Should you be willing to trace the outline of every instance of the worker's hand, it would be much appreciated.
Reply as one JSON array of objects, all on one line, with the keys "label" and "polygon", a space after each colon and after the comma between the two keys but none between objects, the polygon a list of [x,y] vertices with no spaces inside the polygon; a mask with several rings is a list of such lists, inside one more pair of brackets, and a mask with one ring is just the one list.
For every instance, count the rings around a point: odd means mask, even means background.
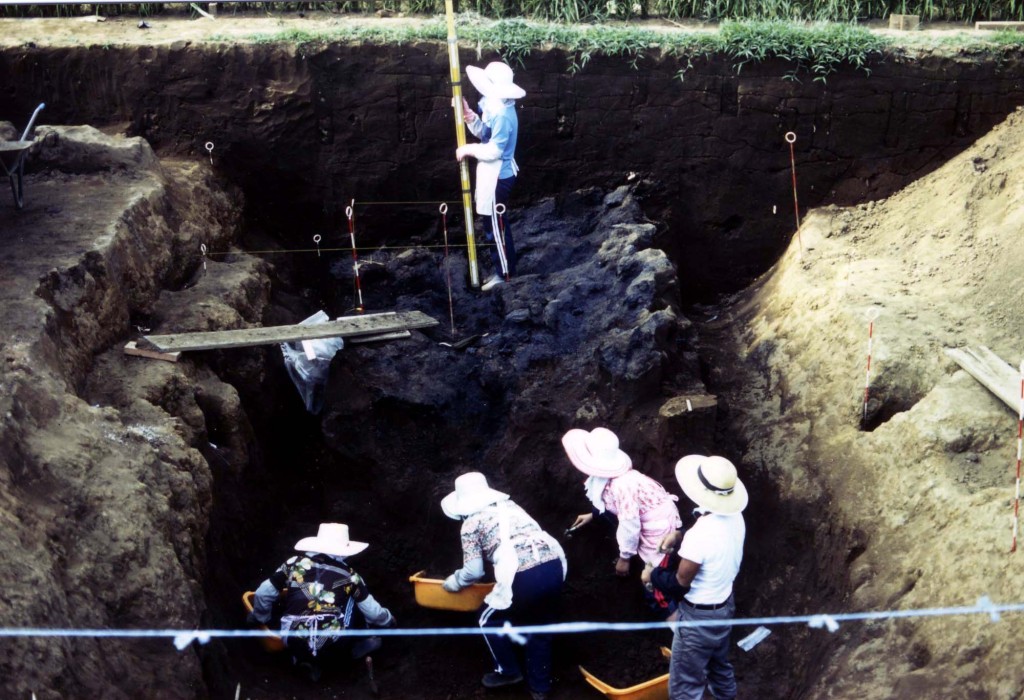
[{"label": "worker's hand", "polygon": [[468,145],[461,146],[456,149],[456,157],[457,161],[461,162],[465,158],[470,155],[470,148],[469,150]]},{"label": "worker's hand", "polygon": [[471,108],[467,101],[463,97],[463,119],[466,124],[471,124],[477,120],[478,116]]},{"label": "worker's hand", "polygon": [[442,585],[444,590],[451,593],[455,593],[461,590],[461,587],[458,582],[455,573],[447,577],[444,581]]},{"label": "worker's hand", "polygon": [[659,545],[658,552],[663,553],[675,552],[682,540],[682,533],[677,530],[673,530],[673,531],[664,536]]},{"label": "worker's hand", "polygon": [[640,577],[642,582],[646,588],[650,586],[651,573],[654,567],[652,563],[646,563]]},{"label": "worker's hand", "polygon": [[593,519],[593,513],[587,513],[579,515],[570,527],[570,530],[574,530],[585,525],[589,524]]},{"label": "worker's hand", "polygon": [[620,557],[615,564],[615,571],[616,575],[621,576],[628,576],[630,567],[630,559]]}]

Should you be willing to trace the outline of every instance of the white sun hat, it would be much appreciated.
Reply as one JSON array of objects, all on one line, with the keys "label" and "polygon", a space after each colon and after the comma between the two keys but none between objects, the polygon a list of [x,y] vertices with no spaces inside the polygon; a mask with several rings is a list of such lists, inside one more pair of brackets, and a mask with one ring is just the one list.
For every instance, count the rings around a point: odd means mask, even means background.
[{"label": "white sun hat", "polygon": [[598,427],[589,432],[581,429],[571,429],[562,437],[562,444],[569,459],[578,470],[589,476],[612,478],[620,476],[632,468],[631,458],[619,448],[619,441],[615,433],[606,428]]},{"label": "white sun hat", "polygon": [[357,554],[363,551],[368,547],[367,543],[352,541],[349,536],[349,529],[346,524],[336,523],[321,523],[316,537],[306,537],[296,543],[295,549],[304,552],[313,552],[342,557]]},{"label": "white sun hat", "polygon": [[742,512],[748,503],[748,493],[743,483],[738,479],[736,467],[728,459],[718,456],[688,455],[678,461],[675,468],[676,478],[686,496],[699,506],[713,513],[726,515]]},{"label": "white sun hat", "polygon": [[504,62],[491,62],[484,69],[474,66],[467,66],[466,71],[469,80],[482,96],[503,99],[520,99],[526,96],[525,90],[513,83],[513,70]]},{"label": "white sun hat", "polygon": [[456,478],[454,491],[442,499],[441,504],[442,509],[446,516],[456,520],[474,513],[489,505],[509,499],[509,495],[490,488],[484,475],[478,472],[469,472]]}]

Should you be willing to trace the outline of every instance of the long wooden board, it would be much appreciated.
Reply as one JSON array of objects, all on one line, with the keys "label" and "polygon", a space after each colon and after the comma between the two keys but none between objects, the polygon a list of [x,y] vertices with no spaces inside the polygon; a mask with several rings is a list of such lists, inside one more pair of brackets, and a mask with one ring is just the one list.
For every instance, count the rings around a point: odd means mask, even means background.
[{"label": "long wooden board", "polygon": [[1014,21],[977,21],[975,24],[975,30],[992,30],[996,31],[1005,30],[1024,31],[1024,22]]},{"label": "long wooden board", "polygon": [[1019,371],[1007,363],[987,347],[981,345],[977,348],[945,348],[945,353],[1016,413],[1020,411],[1021,395],[1021,379]]},{"label": "long wooden board", "polygon": [[373,335],[398,331],[431,327],[438,325],[438,321],[418,311],[409,311],[372,315],[345,317],[319,324],[261,327],[245,329],[144,336],[145,340],[161,352],[175,352],[232,348],[334,337],[352,337]]}]

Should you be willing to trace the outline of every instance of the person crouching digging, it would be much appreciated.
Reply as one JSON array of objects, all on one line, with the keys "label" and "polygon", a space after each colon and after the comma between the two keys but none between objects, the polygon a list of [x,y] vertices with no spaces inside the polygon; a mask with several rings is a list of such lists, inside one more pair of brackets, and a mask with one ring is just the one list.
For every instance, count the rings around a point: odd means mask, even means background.
[{"label": "person crouching digging", "polygon": [[[495,587],[484,599],[479,624],[485,631],[485,639],[496,665],[496,670],[483,676],[482,684],[489,689],[520,683],[524,676],[516,652],[517,644],[506,636],[486,634],[487,628],[501,628],[506,622],[518,626],[551,624],[557,620],[559,599],[567,568],[563,550],[556,540],[506,494],[490,488],[484,475],[477,471],[460,475],[455,481],[455,490],[441,500],[442,511],[450,518],[461,521],[461,541],[463,552],[463,566],[445,579],[443,586],[448,592],[456,592],[482,578],[485,560],[494,566]],[[551,688],[551,654],[552,634],[529,634],[525,646],[525,668],[528,687],[534,700],[546,698]]]},{"label": "person crouching digging", "polygon": [[279,611],[281,636],[285,641],[297,668],[313,681],[319,680],[323,666],[345,654],[354,659],[361,658],[380,647],[380,637],[347,637],[335,633],[351,628],[380,627],[395,627],[395,619],[389,610],[381,606],[369,592],[365,582],[346,562],[344,558],[363,552],[369,544],[350,540],[348,526],[340,523],[322,523],[315,537],[306,537],[296,543],[295,549],[304,554],[291,557],[257,588],[248,622],[267,625]]},{"label": "person crouching digging", "polygon": [[[675,502],[677,497],[669,494],[663,486],[652,478],[633,469],[631,458],[620,448],[617,436],[610,430],[599,426],[590,431],[571,429],[561,439],[567,456],[576,469],[585,474],[584,489],[591,506],[591,512],[579,515],[569,529],[569,533],[597,519],[606,521],[615,527],[619,553],[614,572],[621,577],[629,574],[632,557],[638,556],[647,570],[665,563],[668,557],[660,548],[663,538],[681,526],[682,522]],[[648,606],[662,618],[675,619],[675,603],[644,589]]]}]

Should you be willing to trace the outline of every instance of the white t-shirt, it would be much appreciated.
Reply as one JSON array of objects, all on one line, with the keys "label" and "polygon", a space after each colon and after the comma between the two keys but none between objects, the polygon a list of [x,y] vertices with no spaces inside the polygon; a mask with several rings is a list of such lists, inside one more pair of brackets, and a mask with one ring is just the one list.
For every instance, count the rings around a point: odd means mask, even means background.
[{"label": "white t-shirt", "polygon": [[733,582],[738,573],[741,564],[745,534],[745,523],[741,514],[726,515],[708,514],[701,517],[684,535],[679,552],[680,556],[701,565],[685,598],[694,604],[718,604],[724,602],[731,595]]}]

